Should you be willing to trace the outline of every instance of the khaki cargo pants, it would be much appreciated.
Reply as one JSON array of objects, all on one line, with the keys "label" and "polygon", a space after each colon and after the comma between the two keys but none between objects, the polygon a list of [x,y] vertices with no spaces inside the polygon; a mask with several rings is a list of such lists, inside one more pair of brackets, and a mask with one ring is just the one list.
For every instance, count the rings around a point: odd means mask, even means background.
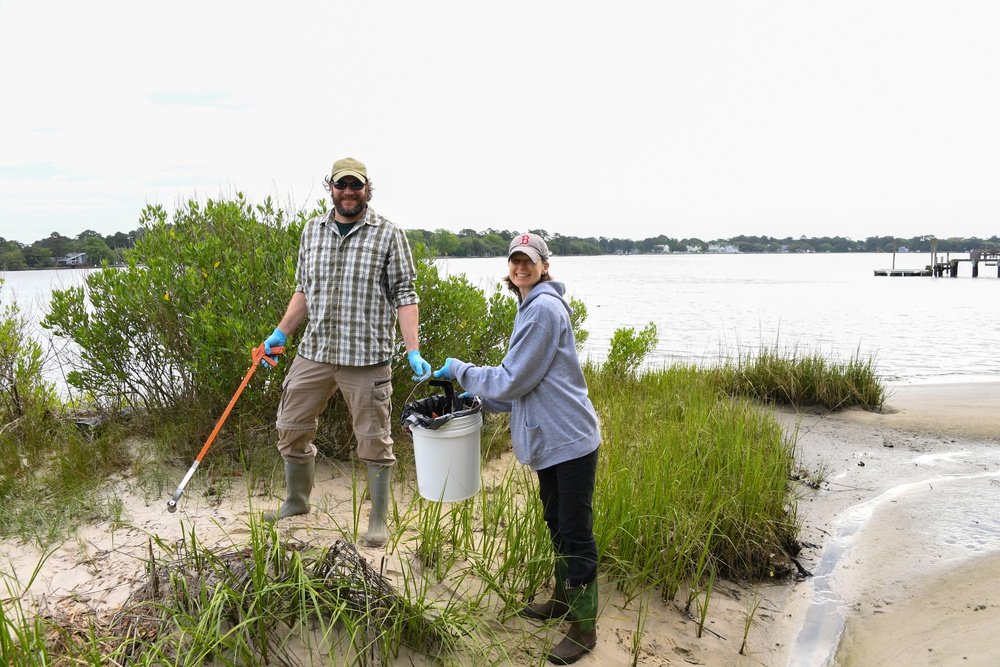
[{"label": "khaki cargo pants", "polygon": [[358,456],[363,462],[386,466],[395,464],[390,426],[392,385],[391,380],[391,366],[387,364],[359,367],[343,366],[320,363],[298,356],[293,361],[283,385],[283,392],[276,422],[278,438],[277,447],[283,459],[297,463],[307,463],[316,457],[317,450],[313,441],[317,431],[319,415],[324,411],[331,397],[339,388],[351,415],[354,434],[358,443]]}]

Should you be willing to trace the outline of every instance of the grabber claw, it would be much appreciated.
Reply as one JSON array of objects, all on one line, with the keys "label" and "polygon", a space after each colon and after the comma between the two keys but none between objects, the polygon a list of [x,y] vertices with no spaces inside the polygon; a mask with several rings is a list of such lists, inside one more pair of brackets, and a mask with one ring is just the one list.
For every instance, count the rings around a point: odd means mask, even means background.
[{"label": "grabber claw", "polygon": [[[167,504],[168,512],[176,512],[178,502],[186,486],[200,464],[204,456],[217,435],[233,407],[259,365],[264,361],[274,367],[278,363],[264,352],[264,345],[262,344],[252,351],[253,362],[251,366],[198,455]],[[271,355],[279,355],[283,353],[285,347],[279,346],[271,346]]]}]

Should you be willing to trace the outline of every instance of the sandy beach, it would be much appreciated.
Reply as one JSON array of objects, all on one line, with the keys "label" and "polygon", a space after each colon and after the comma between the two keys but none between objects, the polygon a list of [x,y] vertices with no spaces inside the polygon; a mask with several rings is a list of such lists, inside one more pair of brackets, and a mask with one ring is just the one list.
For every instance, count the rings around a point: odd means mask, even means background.
[{"label": "sandy beach", "polygon": [[805,551],[803,563],[816,575],[792,587],[784,610],[796,618],[797,632],[783,661],[777,653],[767,665],[861,667],[877,665],[996,665],[1000,652],[984,639],[1000,619],[1000,598],[986,582],[1000,567],[1000,461],[996,416],[1000,401],[1000,383],[895,386],[881,413],[852,410],[830,415],[779,413],[786,424],[799,419],[797,458],[808,468],[826,470],[824,485],[801,500],[799,509],[803,524],[802,541],[818,546]]},{"label": "sandy beach", "polygon": [[[881,665],[1000,665],[1000,647],[989,639],[1000,629],[1000,594],[992,584],[1000,573],[1000,434],[997,424],[1000,383],[895,386],[881,413],[852,410],[836,413],[778,410],[774,414],[796,441],[796,456],[802,468],[821,475],[819,489],[798,484],[802,550],[797,560],[813,576],[758,584],[720,582],[715,586],[705,632],[698,638],[697,624],[681,610],[682,597],[667,603],[652,595],[640,640],[638,664],[800,667],[867,667]],[[249,498],[239,479],[222,495],[189,494],[176,514],[166,512],[166,498],[143,498],[128,480],[115,480],[107,488],[124,502],[123,525],[85,525],[46,559],[29,593],[46,602],[108,608],[120,605],[141,579],[151,535],[169,543],[194,530],[203,544],[228,550],[247,533],[246,513],[276,506],[275,498]],[[314,514],[282,522],[282,534],[306,539],[333,535],[351,522],[351,472],[347,462],[324,462],[318,469]],[[603,581],[598,649],[580,665],[631,665],[631,650],[639,624],[637,602],[626,603]],[[503,625],[512,638],[511,665],[538,665],[543,645],[558,638],[558,629],[514,618]],[[2,570],[26,584],[42,556],[35,547],[4,540]],[[368,549],[361,552],[376,565],[385,557],[390,580],[397,569],[391,563],[406,555]],[[420,656],[404,655],[397,664],[427,664]],[[755,609],[744,652],[740,654],[749,611]],[[506,457],[494,465],[510,465]]]}]

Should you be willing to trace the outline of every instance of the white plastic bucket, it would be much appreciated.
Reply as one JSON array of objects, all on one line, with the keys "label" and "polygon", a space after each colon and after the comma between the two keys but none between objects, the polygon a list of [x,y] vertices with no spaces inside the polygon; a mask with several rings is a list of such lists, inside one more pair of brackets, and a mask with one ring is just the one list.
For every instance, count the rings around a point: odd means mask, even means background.
[{"label": "white plastic bucket", "polygon": [[427,429],[417,425],[410,426],[413,443],[418,489],[421,496],[428,500],[438,502],[452,502],[466,500],[479,492],[481,484],[480,471],[481,450],[480,439],[482,416],[480,412],[454,418],[435,430]]}]

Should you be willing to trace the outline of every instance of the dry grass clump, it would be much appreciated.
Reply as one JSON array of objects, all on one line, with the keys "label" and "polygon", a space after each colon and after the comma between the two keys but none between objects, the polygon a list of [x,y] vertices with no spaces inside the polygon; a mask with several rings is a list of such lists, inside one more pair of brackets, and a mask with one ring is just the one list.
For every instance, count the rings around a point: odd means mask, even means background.
[{"label": "dry grass clump", "polygon": [[145,576],[119,610],[92,610],[66,599],[32,613],[18,605],[22,596],[13,593],[0,613],[0,645],[8,664],[16,666],[64,664],[222,664],[299,666],[304,654],[338,655],[343,664],[383,664],[404,645],[431,656],[455,646],[457,637],[453,629],[414,605],[361,557],[352,543],[339,539],[329,546],[279,543],[271,531],[257,525],[253,545],[217,554],[197,544],[193,536],[177,549],[183,554],[171,559],[154,557],[152,540]]}]

